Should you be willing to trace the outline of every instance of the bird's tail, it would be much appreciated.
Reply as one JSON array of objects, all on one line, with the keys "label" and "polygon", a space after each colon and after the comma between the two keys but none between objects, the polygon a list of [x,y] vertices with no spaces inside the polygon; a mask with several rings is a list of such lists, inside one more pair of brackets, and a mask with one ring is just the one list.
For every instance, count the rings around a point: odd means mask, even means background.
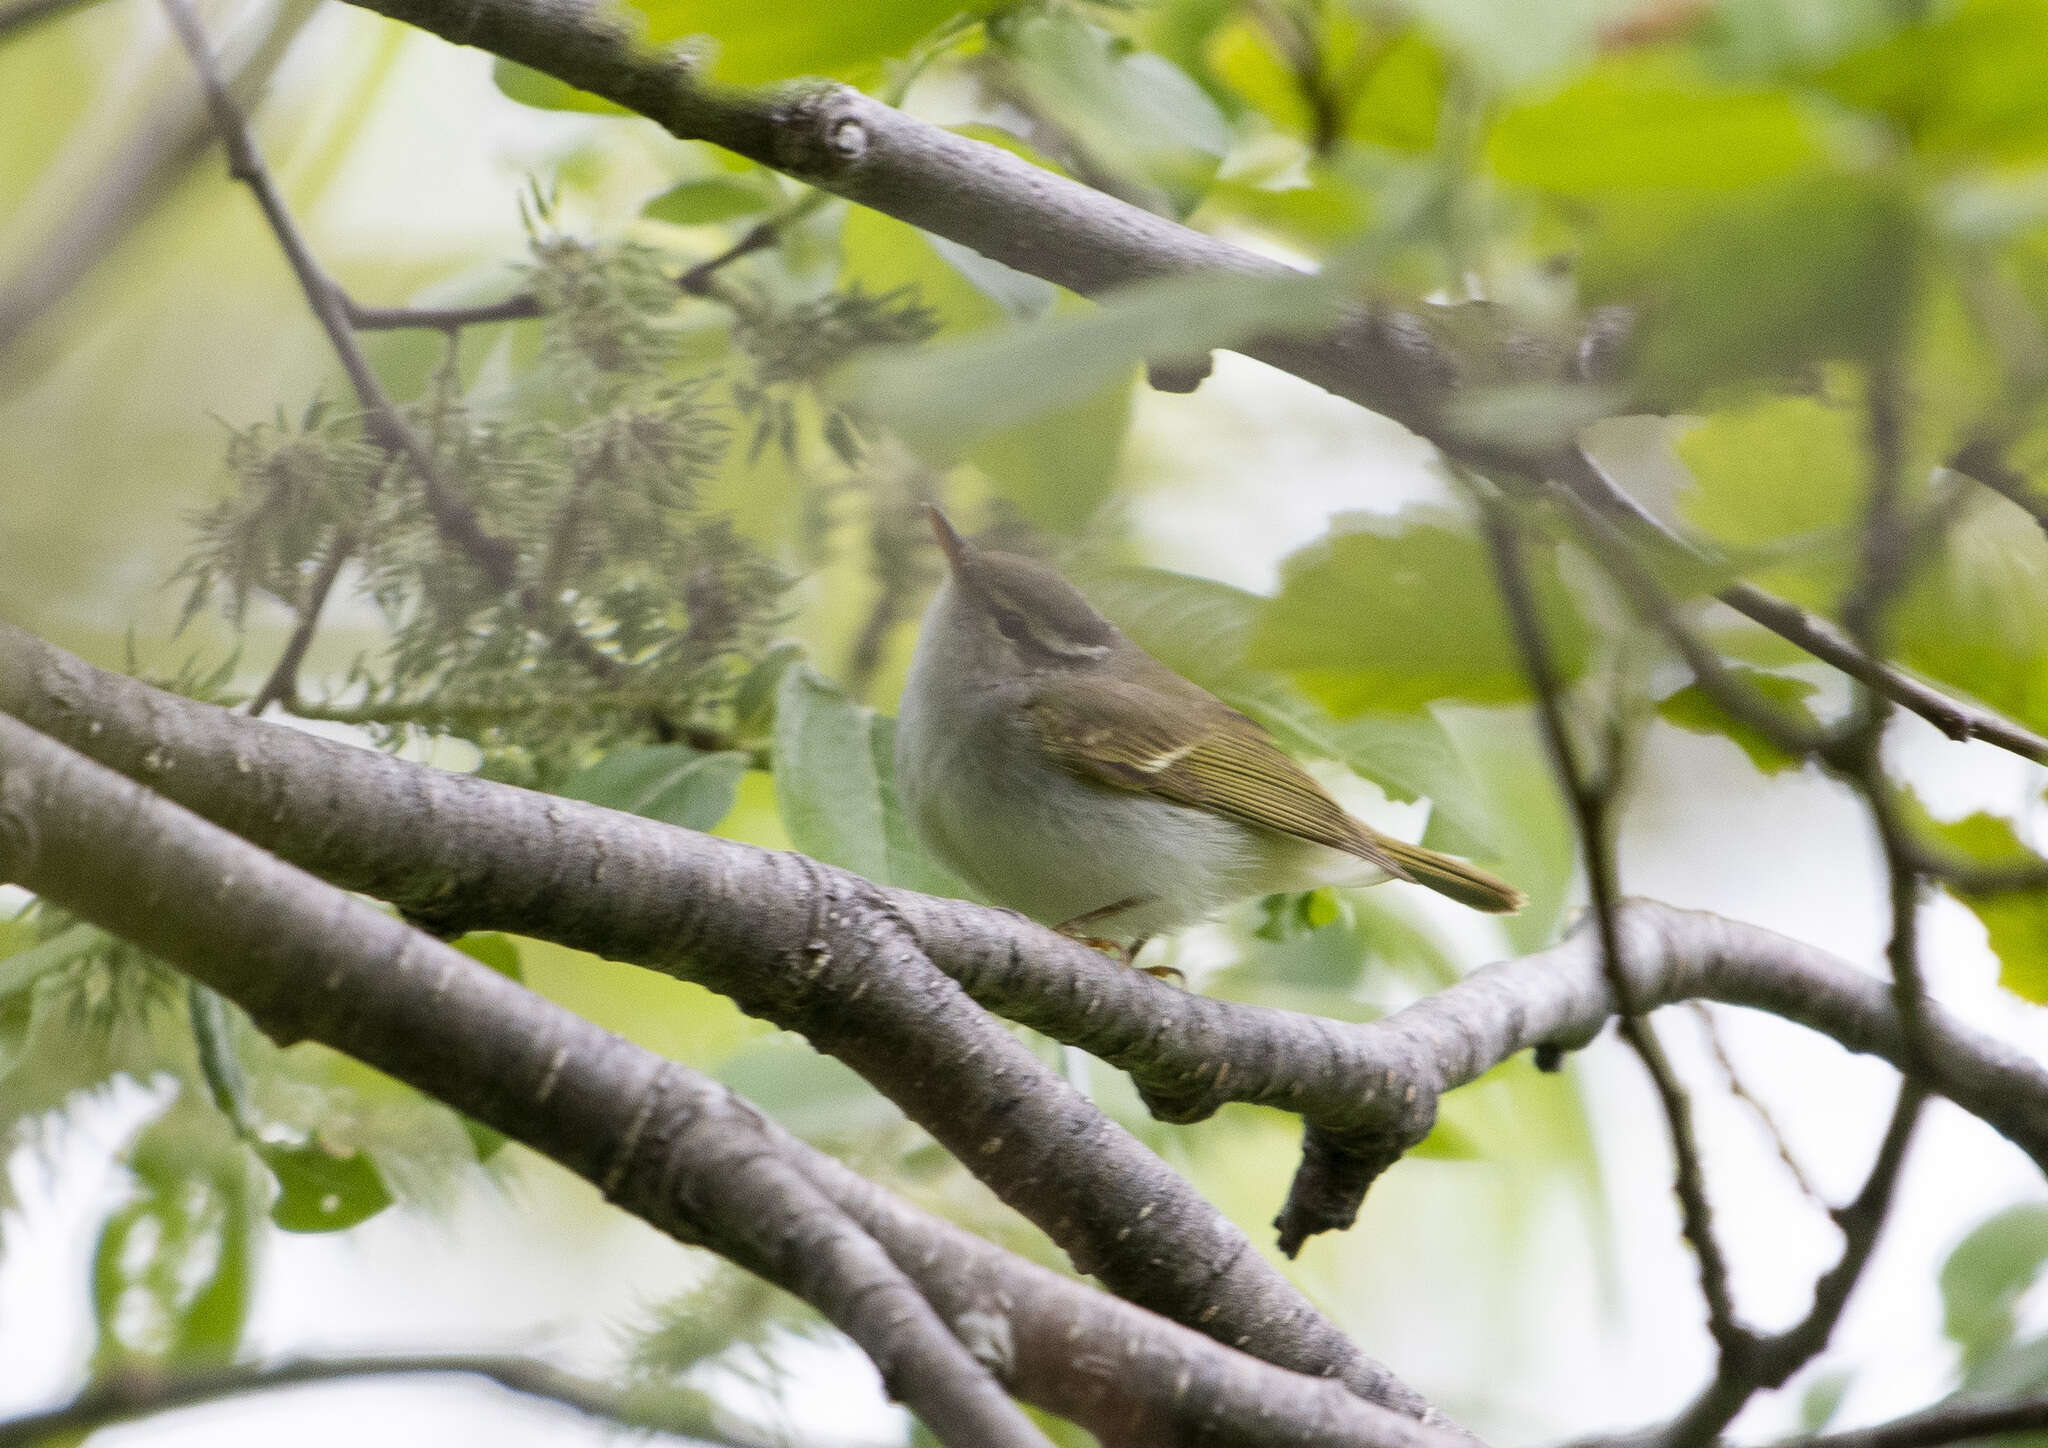
[{"label": "bird's tail", "polygon": [[1413,844],[1379,835],[1375,842],[1396,860],[1411,879],[1473,909],[1490,913],[1514,913],[1526,903],[1526,894],[1501,879],[1465,861]]}]

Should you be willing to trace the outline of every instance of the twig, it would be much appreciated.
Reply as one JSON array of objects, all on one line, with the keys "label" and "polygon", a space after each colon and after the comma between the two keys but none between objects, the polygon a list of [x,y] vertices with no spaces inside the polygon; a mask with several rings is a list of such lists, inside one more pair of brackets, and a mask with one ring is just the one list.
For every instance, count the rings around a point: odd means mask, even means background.
[{"label": "twig", "polygon": [[298,675],[309,649],[327,599],[343,567],[355,550],[355,531],[343,530],[330,540],[326,554],[317,573],[309,581],[297,606],[297,620],[292,633],[271,671],[247,705],[249,716],[258,717],[273,703],[282,703],[290,712],[299,712]]},{"label": "twig", "polygon": [[430,308],[420,307],[372,307],[359,304],[344,293],[341,300],[348,323],[359,331],[390,330],[416,328],[452,332],[468,326],[538,318],[542,313],[538,298],[529,293],[520,293],[498,302],[459,307]]},{"label": "twig", "polygon": [[1965,445],[1951,461],[1952,470],[1979,483],[2004,497],[2031,515],[2044,531],[2048,531],[2048,496],[2037,490],[2028,479],[2005,461],[1999,443],[1986,439],[1979,439]]},{"label": "twig", "polygon": [[1778,1157],[1804,1196],[1815,1205],[1827,1210],[1825,1200],[1792,1151],[1788,1140],[1768,1106],[1748,1088],[1739,1073],[1722,1037],[1714,1014],[1704,1002],[1692,1001],[1691,1007],[1701,1026],[1710,1054],[1720,1069],[1726,1086],[1732,1096],[1750,1110],[1771,1142]]},{"label": "twig", "polygon": [[[1723,1367],[1746,1360],[1756,1344],[1754,1334],[1738,1321],[1730,1289],[1728,1268],[1715,1233],[1689,1100],[1652,1027],[1640,1009],[1620,943],[1609,818],[1610,798],[1604,789],[1589,782],[1570,737],[1561,699],[1561,686],[1522,559],[1514,525],[1497,498],[1481,496],[1482,523],[1509,620],[1537,699],[1539,723],[1551,760],[1579,833],[1604,968],[1617,1002],[1619,1031],[1643,1062],[1664,1113],[1675,1160],[1674,1188],[1680,1205],[1683,1234],[1695,1251],[1710,1333],[1718,1346]],[[1606,772],[1611,780],[1617,769],[1612,762]]]},{"label": "twig", "polygon": [[702,297],[711,295],[717,274],[733,263],[749,255],[775,246],[788,227],[821,208],[829,198],[829,193],[811,190],[780,213],[761,220],[723,251],[694,265],[678,277],[677,285],[686,294]]},{"label": "twig", "polygon": [[557,1403],[583,1415],[646,1432],[688,1437],[693,1443],[749,1448],[719,1434],[704,1412],[677,1414],[663,1395],[624,1393],[531,1360],[504,1355],[447,1355],[334,1357],[295,1359],[180,1376],[134,1375],[92,1384],[65,1405],[0,1421],[0,1448],[26,1448],[60,1439],[68,1441],[107,1426],[224,1399],[314,1384],[382,1377],[455,1376],[480,1378],[520,1395]]},{"label": "twig", "polygon": [[15,33],[47,20],[96,2],[96,0],[16,0],[10,4],[0,7],[0,44],[12,38]]},{"label": "twig", "polygon": [[1869,1427],[1785,1440],[1772,1448],[1928,1448],[1980,1438],[2048,1428],[2048,1395],[2003,1402],[1987,1402],[1953,1399],[1920,1412]]}]

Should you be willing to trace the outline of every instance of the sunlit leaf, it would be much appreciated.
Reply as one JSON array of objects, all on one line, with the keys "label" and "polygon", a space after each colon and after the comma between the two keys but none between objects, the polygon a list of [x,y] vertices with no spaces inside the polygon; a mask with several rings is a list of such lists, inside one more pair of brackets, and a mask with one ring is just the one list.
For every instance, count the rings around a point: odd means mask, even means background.
[{"label": "sunlit leaf", "polygon": [[1873,47],[1842,58],[1819,79],[1846,103],[1886,114],[1924,151],[1945,158],[1993,158],[2007,161],[2048,152],[2048,5],[2039,0],[1965,0],[1933,11],[1924,23],[1905,28]]},{"label": "sunlit leaf", "polygon": [[1950,530],[1939,554],[1923,568],[1892,617],[1902,661],[1944,684],[1963,691],[2037,729],[2048,729],[2048,537],[2020,508],[1982,489],[1968,499],[1965,514]]},{"label": "sunlit leaf", "polygon": [[[1762,773],[1772,776],[1800,766],[1804,761],[1784,751],[1752,726],[1726,713],[1708,691],[1695,682],[1676,691],[1658,704],[1658,713],[1665,721],[1694,734],[1718,734],[1734,742]],[[1815,685],[1796,677],[1731,665],[1727,670],[1736,686],[1758,694],[1771,706],[1810,730],[1818,726],[1804,702],[1816,692]]]},{"label": "sunlit leaf", "polygon": [[[2034,1003],[2048,1003],[2048,889],[1978,895],[1952,886],[1952,891],[1983,923],[1990,947],[2000,962],[2000,984]],[[1904,797],[1905,812],[1912,827],[1943,850],[1973,864],[1993,867],[2038,865],[2041,859],[2021,840],[2010,820],[1981,811],[1949,822],[1935,818],[1911,795]]]},{"label": "sunlit leaf", "polygon": [[[1281,592],[1263,610],[1249,649],[1250,663],[1292,672],[1312,694],[1340,715],[1413,709],[1442,699],[1489,702],[1526,697],[1528,684],[1483,540],[1463,521],[1438,509],[1411,509],[1397,516],[1357,515],[1344,519],[1328,537],[1291,557],[1284,566]],[[1529,568],[1544,629],[1560,669],[1569,677],[1583,667],[1589,637],[1549,558],[1530,549]]]},{"label": "sunlit leaf", "polygon": [[1816,163],[1822,152],[1814,126],[1786,90],[1737,89],[1712,80],[1669,52],[1618,55],[1601,63],[1552,96],[1508,109],[1496,123],[1486,145],[1489,165],[1504,180],[1565,195],[1595,195],[1626,190],[1717,190],[1749,186],[1790,176]]},{"label": "sunlit leaf", "polygon": [[647,18],[646,42],[653,47],[702,36],[712,45],[711,73],[722,82],[747,86],[807,76],[843,78],[876,72],[883,59],[908,54],[924,36],[963,9],[958,0],[894,0],[888,5],[848,5],[826,0],[796,0],[770,5],[736,6],[721,0],[635,0],[631,7]]},{"label": "sunlit leaf", "polygon": [[363,1222],[391,1205],[393,1199],[373,1161],[361,1150],[329,1147],[316,1140],[295,1146],[262,1143],[255,1150],[274,1175],[280,1192],[271,1207],[271,1221],[288,1232],[317,1233],[343,1230]]}]

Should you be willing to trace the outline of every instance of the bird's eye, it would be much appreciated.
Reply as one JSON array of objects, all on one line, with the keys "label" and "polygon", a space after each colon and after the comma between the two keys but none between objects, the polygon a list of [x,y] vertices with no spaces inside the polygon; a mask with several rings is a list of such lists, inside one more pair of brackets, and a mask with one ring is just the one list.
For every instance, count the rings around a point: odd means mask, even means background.
[{"label": "bird's eye", "polygon": [[1029,645],[1036,642],[1023,616],[1013,610],[997,607],[993,611],[996,624],[1000,632],[1007,638],[1016,643]]}]

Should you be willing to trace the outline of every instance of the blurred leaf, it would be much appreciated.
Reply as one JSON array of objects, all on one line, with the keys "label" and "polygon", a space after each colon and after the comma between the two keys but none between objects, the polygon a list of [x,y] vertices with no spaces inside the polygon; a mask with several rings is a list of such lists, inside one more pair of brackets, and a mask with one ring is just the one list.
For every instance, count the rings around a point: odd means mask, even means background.
[{"label": "blurred leaf", "polygon": [[1859,175],[1815,174],[1685,206],[1660,195],[1611,205],[1592,237],[1581,268],[1589,301],[1638,305],[1644,316],[1632,348],[1638,380],[1648,400],[1678,408],[1717,384],[1784,377],[1815,361],[1872,359],[1888,352],[1900,338],[1915,294],[1920,257],[1919,219],[1910,201],[1882,180]]},{"label": "blurred leaf", "polygon": [[1798,1413],[1799,1431],[1803,1434],[1818,1434],[1836,1417],[1855,1379],[1854,1370],[1845,1367],[1822,1371],[1814,1375],[1801,1394]]},{"label": "blurred leaf", "polygon": [[1509,108],[1496,122],[1487,143],[1487,161],[1500,179],[1565,195],[1588,196],[1627,190],[1724,190],[1782,179],[1817,163],[1822,153],[1812,125],[1787,91],[1766,89],[1737,89],[1714,81],[1673,51],[1611,55],[1550,97]]},{"label": "blurred leaf", "polygon": [[492,78],[499,91],[513,101],[538,109],[624,116],[633,113],[615,103],[574,87],[556,78],[513,61],[500,57],[493,59]]},{"label": "blurred leaf", "polygon": [[631,8],[647,17],[646,43],[655,48],[702,35],[716,44],[710,71],[720,81],[734,85],[754,85],[812,75],[840,78],[877,74],[881,60],[909,53],[924,36],[963,9],[958,0],[894,0],[888,5],[847,5],[825,0],[794,0],[772,5],[736,6],[721,0],[633,0]]},{"label": "blurred leaf", "polygon": [[1966,511],[1949,532],[1944,547],[1922,571],[1896,608],[1892,621],[1899,655],[1905,663],[1941,683],[1963,691],[2036,729],[2048,729],[2048,537],[2022,510],[1981,488],[1967,502]]},{"label": "blurred leaf", "polygon": [[1512,90],[1531,83],[1593,54],[1602,29],[1641,7],[1642,0],[1554,0],[1547,4],[1503,4],[1493,0],[1400,0],[1397,9],[1414,16],[1427,27],[1450,55],[1477,68],[1483,76]]},{"label": "blurred leaf", "polygon": [[260,1143],[254,1149],[274,1175],[280,1191],[271,1208],[271,1220],[283,1230],[298,1233],[319,1233],[342,1230],[357,1225],[389,1207],[393,1200],[378,1170],[367,1154],[356,1149],[332,1149],[315,1140],[296,1146]]},{"label": "blurred leaf", "polygon": [[510,936],[496,931],[472,931],[451,942],[455,949],[484,964],[497,973],[516,982],[523,980],[517,940]]},{"label": "blurred leaf", "polygon": [[1966,1371],[1976,1367],[2011,1343],[2016,1327],[2016,1309],[2019,1299],[2034,1283],[2048,1259],[2048,1205],[2026,1203],[1998,1212],[1975,1228],[1953,1250],[1941,1269],[1939,1283],[1944,1305],[1944,1332],[1962,1350]]},{"label": "blurred leaf", "polygon": [[619,749],[571,779],[560,791],[563,795],[698,831],[712,831],[732,808],[738,780],[752,762],[747,754],[735,751],[706,752],[681,744],[662,744]]},{"label": "blurred leaf", "polygon": [[93,926],[76,922],[42,943],[30,945],[0,959],[0,999],[25,991],[47,972],[85,951],[101,933]]},{"label": "blurred leaf", "polygon": [[1049,533],[1082,534],[1110,492],[1133,413],[1133,388],[1127,378],[1119,378],[1093,396],[1018,426],[986,436],[967,455],[967,459],[994,482],[997,495],[1013,503],[1022,519]]},{"label": "blurred leaf", "polygon": [[[1736,744],[1760,772],[1771,776],[1802,765],[1804,761],[1783,751],[1754,728],[1726,713],[1708,692],[1695,682],[1676,691],[1658,704],[1658,714],[1668,722],[1693,734],[1720,734]],[[1816,691],[1816,686],[1803,679],[1731,664],[1726,671],[1742,686],[1757,693],[1808,728],[1817,728],[1817,721],[1804,704]]]},{"label": "blurred leaf", "polygon": [[140,1364],[185,1368],[220,1365],[235,1357],[248,1314],[253,1287],[252,1224],[248,1169],[239,1144],[221,1116],[182,1100],[144,1129],[126,1155],[135,1193],[104,1221],[94,1247],[91,1269],[92,1300],[99,1333],[94,1365],[102,1374],[134,1370]]},{"label": "blurred leaf", "polygon": [[849,1145],[867,1142],[878,1132],[902,1123],[902,1112],[852,1069],[789,1035],[777,1035],[742,1048],[717,1071],[718,1079],[797,1136],[814,1143]]},{"label": "blurred leaf", "polygon": [[1675,447],[1696,483],[1679,502],[1685,519],[1727,545],[1759,546],[1848,528],[1860,518],[1870,475],[1860,410],[1841,400],[1792,395],[1766,397],[1718,411],[1682,433]]},{"label": "blurred leaf", "polygon": [[679,225],[703,225],[759,214],[775,204],[779,196],[772,183],[764,177],[738,176],[710,176],[683,180],[649,201],[640,212],[644,217]]},{"label": "blurred leaf", "polygon": [[1106,299],[1099,308],[1008,328],[991,336],[877,356],[854,363],[843,384],[863,409],[933,458],[954,458],[987,435],[1081,403],[1121,383],[1145,360],[1193,357],[1260,332],[1298,330],[1312,326],[1329,312],[1326,289],[1311,277],[1205,273],[1139,284]]},{"label": "blurred leaf", "polygon": [[1877,45],[1844,58],[1819,77],[1820,83],[1849,105],[1885,113],[1925,152],[1944,158],[2014,160],[2048,151],[2048,5],[2039,0],[1964,0],[1932,12],[1924,23],[1903,29]]},{"label": "blurred leaf", "polygon": [[[1490,702],[1526,697],[1528,687],[1484,543],[1463,520],[1438,508],[1411,508],[1396,516],[1346,515],[1328,537],[1286,560],[1281,592],[1264,607],[1248,653],[1254,665],[1290,670],[1311,694],[1340,715],[1408,710],[1444,699]],[[1584,667],[1589,636],[1558,576],[1554,557],[1528,550],[1528,566],[1545,632],[1562,675],[1569,679]]]},{"label": "blurred leaf", "polygon": [[1086,21],[1073,9],[1020,9],[1005,14],[991,28],[991,39],[1010,64],[1011,75],[1039,113],[1053,117],[1066,138],[1096,166],[1156,189],[1184,217],[1200,197],[1232,143],[1231,129],[1209,96],[1166,57],[1138,49]]},{"label": "blurred leaf", "polygon": [[802,852],[875,881],[933,894],[963,897],[965,888],[922,852],[901,809],[893,778],[893,721],[857,703],[807,665],[795,665],[784,672],[778,692],[773,744],[775,793],[792,842]]}]

